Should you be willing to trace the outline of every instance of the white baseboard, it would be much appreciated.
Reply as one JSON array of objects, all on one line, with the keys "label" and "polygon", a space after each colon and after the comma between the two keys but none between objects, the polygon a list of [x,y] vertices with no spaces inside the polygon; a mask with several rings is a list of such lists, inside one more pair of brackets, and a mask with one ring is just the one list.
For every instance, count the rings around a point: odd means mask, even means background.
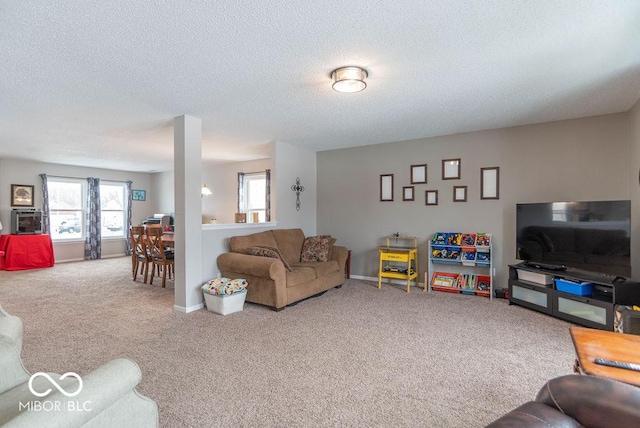
[{"label": "white baseboard", "polygon": [[[378,282],[378,277],[373,277],[357,275],[351,275],[350,277],[354,279],[356,279],[368,281]],[[397,279],[391,279],[391,283],[396,284],[402,285],[406,285],[406,281],[401,280]],[[415,284],[415,286],[424,287],[424,283],[421,283],[415,280],[411,280],[412,286]],[[388,283],[389,283],[389,278],[384,278],[383,280],[383,284]]]},{"label": "white baseboard", "polygon": [[55,264],[65,263],[74,262],[84,261],[84,258],[76,258],[74,259],[69,259],[59,260],[55,260]]},{"label": "white baseboard", "polygon": [[188,307],[184,307],[176,305],[174,305],[174,310],[183,313],[188,313],[196,311],[204,308],[204,302],[197,305],[192,306]]},{"label": "white baseboard", "polygon": [[[57,260],[56,258],[55,262],[56,264],[74,262],[85,261],[85,259],[83,258],[72,258],[74,259],[69,259]],[[126,254],[122,253],[121,254],[117,254],[102,256],[101,259],[119,258],[122,257],[126,256]]]},{"label": "white baseboard", "polygon": [[102,259],[117,258],[126,256],[126,254],[125,253],[121,253],[119,254],[115,254],[103,256],[101,257]]}]

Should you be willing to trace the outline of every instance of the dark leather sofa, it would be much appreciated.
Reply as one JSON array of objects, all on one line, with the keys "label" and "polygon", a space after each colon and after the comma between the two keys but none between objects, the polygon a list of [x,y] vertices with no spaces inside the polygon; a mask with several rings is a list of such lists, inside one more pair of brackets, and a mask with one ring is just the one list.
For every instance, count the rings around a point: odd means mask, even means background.
[{"label": "dark leather sofa", "polygon": [[535,401],[528,402],[518,407],[487,426],[491,428],[514,427],[528,428],[533,427],[581,427],[594,428],[617,427],[640,427],[640,388],[635,386],[599,377],[583,375],[566,375],[548,381],[537,395]]}]

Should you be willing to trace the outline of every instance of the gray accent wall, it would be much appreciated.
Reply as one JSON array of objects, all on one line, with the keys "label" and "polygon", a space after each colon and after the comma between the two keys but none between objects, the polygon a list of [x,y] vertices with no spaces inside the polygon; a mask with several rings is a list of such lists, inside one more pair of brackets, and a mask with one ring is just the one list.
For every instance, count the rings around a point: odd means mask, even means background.
[{"label": "gray accent wall", "polygon": [[[377,278],[378,264],[378,246],[383,244],[383,237],[397,232],[419,238],[419,282],[424,282],[424,273],[427,266],[427,242],[436,231],[487,232],[493,235],[494,249],[493,254],[497,288],[507,287],[508,265],[515,262],[515,203],[562,201],[631,199],[630,176],[635,174],[633,216],[638,212],[637,194],[640,133],[640,114],[635,106],[634,148],[632,157],[629,113],[624,113],[438,137],[321,152],[317,152],[317,234],[330,234],[337,238],[337,244],[347,246],[351,251],[351,274]],[[500,167],[499,185],[499,200],[480,200],[480,167]],[[415,201],[402,201],[402,187],[410,185],[410,165],[428,163],[427,184],[415,184]],[[394,202],[379,202],[380,174],[394,174]],[[461,158],[461,178],[457,180],[442,180],[442,159]],[[467,202],[453,202],[453,186],[468,186]],[[425,206],[425,190],[438,190],[439,205]],[[640,277],[640,272],[636,265],[633,277]]]},{"label": "gray accent wall", "polygon": [[631,234],[632,238],[631,245],[632,275],[636,279],[640,278],[640,101],[629,111],[630,133],[630,154],[629,159],[630,165],[629,172],[630,194],[632,210],[632,229]]}]

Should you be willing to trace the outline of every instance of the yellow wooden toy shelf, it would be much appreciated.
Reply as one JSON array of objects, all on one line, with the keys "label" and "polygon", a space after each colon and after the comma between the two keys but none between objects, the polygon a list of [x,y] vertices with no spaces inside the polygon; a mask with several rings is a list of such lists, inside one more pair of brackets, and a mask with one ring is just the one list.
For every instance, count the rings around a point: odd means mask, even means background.
[{"label": "yellow wooden toy shelf", "polygon": [[[379,253],[379,264],[378,287],[380,290],[382,283],[382,278],[389,278],[389,283],[393,279],[407,280],[407,292],[410,292],[411,280],[416,280],[416,286],[418,279],[417,244],[417,238],[413,237],[386,236],[386,246],[378,247]],[[398,245],[400,243],[406,245]]]}]

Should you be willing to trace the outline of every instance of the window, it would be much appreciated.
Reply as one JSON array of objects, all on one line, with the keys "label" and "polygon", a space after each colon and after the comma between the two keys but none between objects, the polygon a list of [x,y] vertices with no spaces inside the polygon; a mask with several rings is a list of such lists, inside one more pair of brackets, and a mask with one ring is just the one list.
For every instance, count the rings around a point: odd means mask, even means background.
[{"label": "window", "polygon": [[125,238],[126,209],[125,192],[125,183],[109,182],[104,181],[100,185],[101,228],[102,237],[114,237]]},{"label": "window", "polygon": [[48,178],[48,184],[51,236],[54,241],[58,241],[78,239],[84,239],[84,226],[86,199],[86,181],[77,179]]},{"label": "window", "polygon": [[[85,238],[87,197],[87,182],[83,179],[49,177],[48,182],[51,236],[54,241],[81,240]],[[102,238],[125,238],[126,211],[125,183],[102,181],[100,185],[101,231]]]},{"label": "window", "polygon": [[254,222],[254,214],[257,214],[258,218],[258,222],[265,222],[266,210],[266,173],[256,173],[254,174],[246,174],[244,177],[244,186],[245,192],[244,205],[244,212],[247,213],[247,222]]},{"label": "window", "polygon": [[552,203],[552,221],[557,222],[566,222],[567,220],[567,213],[566,215],[567,207],[567,203],[562,202],[558,202],[556,203]]}]

